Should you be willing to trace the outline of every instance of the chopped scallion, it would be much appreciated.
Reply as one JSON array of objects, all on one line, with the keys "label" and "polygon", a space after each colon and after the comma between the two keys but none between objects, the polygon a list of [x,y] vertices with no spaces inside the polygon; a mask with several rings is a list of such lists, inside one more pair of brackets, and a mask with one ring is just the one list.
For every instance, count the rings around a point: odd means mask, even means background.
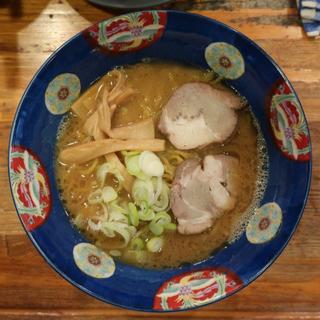
[{"label": "chopped scallion", "polygon": [[134,238],[130,243],[130,248],[134,250],[143,250],[145,246],[145,243],[141,238],[137,237],[138,238]]},{"label": "chopped scallion", "polygon": [[153,252],[153,253],[160,252],[163,246],[164,242],[162,238],[160,237],[153,237],[155,238],[151,238],[147,243],[147,247],[148,251]]},{"label": "chopped scallion", "polygon": [[139,215],[136,207],[131,201],[128,205],[129,219],[130,222],[133,226],[137,227],[139,224]]}]

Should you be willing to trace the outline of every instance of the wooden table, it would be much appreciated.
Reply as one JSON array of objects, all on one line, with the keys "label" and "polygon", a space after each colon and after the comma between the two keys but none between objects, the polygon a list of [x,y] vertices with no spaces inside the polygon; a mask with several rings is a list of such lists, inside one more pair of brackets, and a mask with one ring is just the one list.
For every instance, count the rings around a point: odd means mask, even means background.
[{"label": "wooden table", "polygon": [[320,134],[320,40],[308,39],[304,34],[299,21],[294,0],[180,0],[168,7],[196,12],[224,22],[236,28],[254,40],[268,52],[281,66],[292,82],[301,100],[309,122],[313,145],[313,180],[309,200],[301,222],[293,238],[287,248],[274,265],[255,282],[239,293],[221,302],[195,311],[161,315],[134,312],[116,308],[93,299],[65,281],[52,270],[34,248],[22,229],[13,206],[9,189],[7,171],[7,149],[10,127],[19,100],[32,76],[53,51],[73,35],[94,22],[111,16],[112,13],[91,5],[84,0],[30,0],[26,1],[12,0],[0,0],[0,216],[0,319],[129,319],[147,318],[246,319],[320,319],[320,158],[319,154]]}]

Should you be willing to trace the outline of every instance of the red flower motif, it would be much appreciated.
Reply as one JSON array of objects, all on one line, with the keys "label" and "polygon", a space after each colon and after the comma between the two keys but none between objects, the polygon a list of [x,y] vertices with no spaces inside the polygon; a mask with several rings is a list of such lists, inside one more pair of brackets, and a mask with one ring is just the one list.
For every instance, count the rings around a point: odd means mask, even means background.
[{"label": "red flower motif", "polygon": [[93,265],[96,266],[100,265],[101,264],[101,260],[100,259],[97,255],[92,254],[88,256],[88,262]]},{"label": "red flower motif", "polygon": [[68,97],[69,93],[69,91],[68,87],[63,87],[65,86],[61,87],[57,94],[57,95],[59,99],[60,100],[64,100]]},{"label": "red flower motif", "polygon": [[259,224],[259,228],[260,230],[264,230],[268,228],[270,224],[270,220],[266,217],[262,218]]},{"label": "red flower motif", "polygon": [[219,61],[220,65],[224,67],[225,68],[229,68],[233,65],[232,64],[229,58],[225,56],[221,56],[223,57],[220,57]]}]

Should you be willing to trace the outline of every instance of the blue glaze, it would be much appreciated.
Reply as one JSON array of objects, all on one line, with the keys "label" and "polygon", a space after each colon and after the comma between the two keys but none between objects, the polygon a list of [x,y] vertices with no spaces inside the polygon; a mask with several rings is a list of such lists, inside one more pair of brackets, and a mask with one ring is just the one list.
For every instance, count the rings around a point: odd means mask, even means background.
[{"label": "blue glaze", "polygon": [[[40,227],[31,232],[27,232],[33,243],[47,261],[59,274],[79,288],[97,298],[112,304],[135,310],[152,311],[154,296],[161,285],[169,279],[184,272],[215,266],[222,266],[234,272],[241,278],[244,286],[251,282],[271,264],[282,251],[291,237],[301,217],[308,194],[311,172],[311,161],[301,162],[290,160],[283,155],[274,142],[266,112],[265,101],[274,83],[281,77],[287,79],[280,69],[265,52],[245,36],[225,25],[207,18],[187,13],[168,11],[166,28],[161,38],[151,46],[136,52],[109,55],[92,48],[82,34],[78,34],[53,54],[41,68],[30,83],[20,103],[13,125],[9,147],[20,145],[30,149],[39,157],[48,175],[52,193],[52,209],[47,221]],[[259,122],[266,141],[269,159],[269,180],[262,203],[275,202],[281,207],[283,214],[283,221],[277,236],[267,243],[256,245],[249,243],[244,233],[241,238],[206,261],[176,269],[160,270],[147,270],[117,263],[114,275],[107,279],[96,279],[88,276],[78,269],[72,257],[73,246],[86,240],[70,223],[59,198],[55,177],[54,164],[56,135],[59,124],[63,116],[50,114],[45,105],[44,95],[47,86],[54,77],[62,73],[74,73],[79,77],[81,84],[81,92],[85,91],[94,81],[116,66],[140,62],[144,58],[154,58],[175,61],[206,68],[208,67],[204,57],[204,50],[211,42],[226,42],[235,46],[241,53],[245,62],[245,72],[240,78],[227,82],[247,98]]]}]

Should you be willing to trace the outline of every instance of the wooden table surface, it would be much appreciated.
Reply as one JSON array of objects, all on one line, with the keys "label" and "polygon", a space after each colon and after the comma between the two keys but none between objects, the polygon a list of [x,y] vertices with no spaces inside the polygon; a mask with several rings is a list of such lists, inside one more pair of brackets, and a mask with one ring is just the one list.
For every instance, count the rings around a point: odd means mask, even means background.
[{"label": "wooden table surface", "polygon": [[7,171],[7,150],[10,127],[18,103],[28,83],[36,71],[52,52],[73,35],[94,22],[111,16],[115,14],[93,6],[84,0],[0,0],[0,263],[0,319],[136,319],[140,318],[251,319],[320,319],[320,187],[319,183],[320,173],[319,155],[320,129],[320,40],[308,39],[301,28],[294,0],[179,0],[168,8],[192,11],[217,19],[234,27],[253,39],[276,60],[292,82],[302,102],[310,127],[313,146],[313,175],[311,192],[304,215],[292,240],[275,264],[255,282],[237,294],[216,304],[195,311],[169,314],[148,314],[124,310],[98,301],[83,293],[64,280],[52,270],[34,248],[22,229],[13,206],[9,189]]}]

